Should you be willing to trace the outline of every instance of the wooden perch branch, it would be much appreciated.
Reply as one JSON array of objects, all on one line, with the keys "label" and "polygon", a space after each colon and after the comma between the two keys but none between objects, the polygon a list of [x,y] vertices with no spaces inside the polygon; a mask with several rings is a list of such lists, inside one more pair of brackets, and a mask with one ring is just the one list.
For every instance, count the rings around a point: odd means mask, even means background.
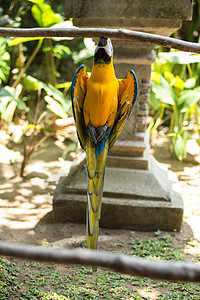
[{"label": "wooden perch branch", "polygon": [[84,249],[66,250],[56,250],[30,245],[7,243],[9,242],[0,242],[0,255],[16,257],[25,259],[63,264],[78,264],[91,266],[92,265],[111,269],[111,270],[135,276],[140,276],[147,277],[155,279],[175,280],[193,282],[200,282],[200,265],[196,265],[191,263],[169,262],[161,261],[154,261],[136,257],[132,257],[125,255]]},{"label": "wooden perch branch", "polygon": [[196,43],[193,43],[172,38],[153,34],[136,31],[134,31],[123,29],[117,29],[83,28],[34,28],[28,29],[23,28],[18,29],[14,28],[0,28],[0,36],[9,37],[100,37],[102,36],[106,38],[118,39],[125,40],[130,40],[136,42],[163,46],[169,48],[173,48],[178,50],[196,53],[200,53],[200,44]]}]

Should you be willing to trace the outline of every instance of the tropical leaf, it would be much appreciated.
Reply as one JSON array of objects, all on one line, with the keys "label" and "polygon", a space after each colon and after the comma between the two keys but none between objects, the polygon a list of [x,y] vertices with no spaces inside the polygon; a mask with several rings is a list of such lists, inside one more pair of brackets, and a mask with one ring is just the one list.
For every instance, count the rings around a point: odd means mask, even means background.
[{"label": "tropical leaf", "polygon": [[184,90],[180,92],[180,96],[178,97],[177,104],[177,108],[178,112],[182,113],[187,111],[193,106],[200,100],[200,87],[198,87],[192,90]]},{"label": "tropical leaf", "polygon": [[[19,94],[19,90],[18,90],[14,88],[9,86],[4,86],[6,87],[2,88],[0,93],[1,103],[5,106],[7,106],[9,102],[14,101],[17,103],[17,107],[21,110],[23,110],[27,107],[26,106],[23,100],[19,98],[18,99]],[[20,88],[21,90],[21,87]]]},{"label": "tropical leaf", "polygon": [[182,91],[184,88],[184,81],[177,75],[173,78],[175,79],[171,82],[171,86],[172,85],[177,89],[180,91]]},{"label": "tropical leaf", "polygon": [[187,155],[186,147],[187,137],[187,133],[188,132],[184,131],[181,133],[177,133],[175,137],[172,138],[174,149],[176,155],[181,162]]},{"label": "tropical leaf", "polygon": [[14,100],[12,100],[8,105],[1,117],[3,118],[1,119],[4,119],[7,124],[10,124],[12,121],[14,114],[15,111],[17,106],[17,102]]},{"label": "tropical leaf", "polygon": [[6,43],[4,38],[0,37],[0,83],[1,85],[2,81],[5,83],[7,82],[10,74],[10,54],[7,52],[6,47]]},{"label": "tropical leaf", "polygon": [[188,64],[200,62],[200,56],[199,54],[195,54],[188,52],[176,51],[174,52],[161,52],[158,54],[158,58],[163,58],[172,63],[179,64]]},{"label": "tropical leaf", "polygon": [[71,82],[63,82],[65,83],[58,84],[57,83],[56,88],[61,89],[63,88],[67,90],[71,87]]},{"label": "tropical leaf", "polygon": [[29,75],[23,78],[23,85],[25,89],[27,92],[36,91],[40,88],[42,89],[44,84],[42,81],[40,81],[37,79]]},{"label": "tropical leaf", "polygon": [[21,37],[23,38],[15,38],[10,41],[8,45],[8,46],[12,46],[17,45],[21,43],[34,41],[36,40],[40,40],[45,38],[39,37],[27,38],[23,37],[25,38]]},{"label": "tropical leaf", "polygon": [[187,89],[192,89],[196,86],[196,82],[197,78],[193,77],[194,78],[188,78],[184,83],[184,88]]},{"label": "tropical leaf", "polygon": [[151,88],[150,92],[150,96],[149,103],[151,108],[152,106],[153,111],[156,112],[157,112],[160,107],[160,103],[161,103],[159,99],[156,98]]},{"label": "tropical leaf", "polygon": [[62,15],[54,13],[50,5],[44,3],[44,0],[28,0],[33,3],[35,4],[32,7],[31,11],[34,18],[37,22],[40,27],[50,27],[63,21]]},{"label": "tropical leaf", "polygon": [[60,103],[63,109],[67,114],[68,112],[71,108],[71,101],[67,99],[63,96],[62,92],[61,92],[56,88],[49,84],[49,85],[44,84],[43,87],[45,90],[48,96],[51,96]]},{"label": "tropical leaf", "polygon": [[36,5],[33,5],[31,9],[32,15],[33,17],[36,21],[40,27],[45,27],[43,26],[42,13],[42,9],[41,11],[40,6]]},{"label": "tropical leaf", "polygon": [[20,85],[18,85],[16,89],[12,87],[8,86],[5,86],[5,87],[1,89],[0,96],[0,106],[1,118],[5,120],[7,124],[10,124],[13,118],[16,108],[23,110],[26,108],[26,105],[23,100],[19,98],[19,96],[22,90],[22,86]]},{"label": "tropical leaf", "polygon": [[160,76],[160,84],[159,84],[156,82],[152,82],[152,90],[154,93],[157,99],[160,99],[163,103],[171,105],[176,105],[177,97],[174,89],[166,79],[161,75]]},{"label": "tropical leaf", "polygon": [[51,8],[51,6],[46,4],[45,5],[45,10],[42,14],[42,19],[43,27],[50,27],[61,22],[63,18],[59,17],[59,14],[55,14]]},{"label": "tropical leaf", "polygon": [[48,103],[47,108],[53,112],[55,114],[60,117],[65,119],[65,118],[69,117],[68,116],[61,105],[51,97],[47,95],[46,97],[45,95],[45,101]]}]

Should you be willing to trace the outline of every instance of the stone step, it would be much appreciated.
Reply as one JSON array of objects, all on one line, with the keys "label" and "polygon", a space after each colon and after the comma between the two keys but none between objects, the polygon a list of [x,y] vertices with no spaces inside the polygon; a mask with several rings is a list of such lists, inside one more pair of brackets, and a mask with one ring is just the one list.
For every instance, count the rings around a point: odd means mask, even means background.
[{"label": "stone step", "polygon": [[134,157],[142,157],[145,150],[146,150],[147,146],[146,142],[145,141],[135,140],[134,141],[130,140],[117,140],[112,148],[109,152],[109,154],[115,156]]},{"label": "stone step", "polygon": [[107,167],[120,168],[137,169],[148,170],[148,165],[149,167],[148,160],[148,159],[146,155],[141,157],[130,157],[118,156],[108,155],[107,159],[106,164]]},{"label": "stone step", "polygon": [[[182,200],[179,194],[173,191],[172,196],[172,202],[165,203],[157,201],[149,201],[134,199],[119,199],[107,197],[103,197],[102,209],[101,212],[100,227],[103,227],[113,229],[124,229],[146,231],[154,231],[158,230],[167,231],[180,231],[182,222],[183,208]],[[71,194],[67,195],[60,195],[60,198],[54,204],[52,216],[54,222],[65,222],[86,223],[86,204],[87,198],[85,195]]]}]

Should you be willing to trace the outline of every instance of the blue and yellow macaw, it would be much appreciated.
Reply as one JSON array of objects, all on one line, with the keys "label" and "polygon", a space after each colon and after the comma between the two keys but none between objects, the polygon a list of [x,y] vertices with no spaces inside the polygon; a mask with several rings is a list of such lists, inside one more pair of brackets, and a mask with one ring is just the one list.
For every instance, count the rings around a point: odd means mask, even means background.
[{"label": "blue and yellow macaw", "polygon": [[[133,70],[129,70],[128,74],[122,79],[117,79],[115,73],[113,63],[113,47],[110,39],[101,37],[95,51],[93,68],[90,76],[87,74],[85,65],[81,65],[74,76],[71,87],[71,92],[73,112],[78,136],[81,146],[86,151],[86,159],[88,180],[87,193],[87,245],[89,249],[97,249],[97,245],[99,229],[99,223],[101,212],[101,207],[105,170],[105,166],[108,150],[112,147],[122,130],[130,114],[137,97],[138,89],[137,80]],[[97,269],[93,267],[94,272]]]}]

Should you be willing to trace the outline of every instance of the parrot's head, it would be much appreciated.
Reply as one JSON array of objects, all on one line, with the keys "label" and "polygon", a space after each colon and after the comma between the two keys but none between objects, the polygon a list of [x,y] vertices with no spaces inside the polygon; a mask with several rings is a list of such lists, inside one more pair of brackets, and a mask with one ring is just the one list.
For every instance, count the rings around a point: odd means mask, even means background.
[{"label": "parrot's head", "polygon": [[109,63],[111,62],[111,58],[113,55],[113,49],[111,41],[109,38],[106,38],[100,37],[99,42],[95,50],[95,52],[94,59],[95,63],[100,64],[105,63]]}]

